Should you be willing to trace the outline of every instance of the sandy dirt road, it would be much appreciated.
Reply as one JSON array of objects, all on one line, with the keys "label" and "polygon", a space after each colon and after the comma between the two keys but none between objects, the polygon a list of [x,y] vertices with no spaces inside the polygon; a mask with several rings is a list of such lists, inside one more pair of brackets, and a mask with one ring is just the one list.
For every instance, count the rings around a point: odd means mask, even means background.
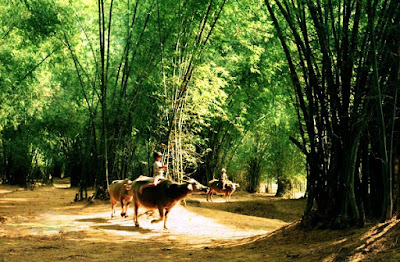
[{"label": "sandy dirt road", "polygon": [[139,220],[141,227],[134,227],[132,220],[132,210],[128,211],[131,217],[110,219],[110,207],[107,202],[96,201],[92,204],[71,202],[77,190],[44,187],[30,191],[24,191],[20,188],[0,185],[0,261],[172,261],[357,261],[400,261],[400,222],[395,220],[382,224],[370,223],[365,228],[341,230],[317,230],[309,231],[299,228],[297,221],[301,217],[304,207],[304,200],[289,200],[263,195],[257,195],[238,192],[232,197],[233,203],[225,203],[222,198],[215,198],[215,203],[207,203],[204,196],[192,196],[188,198],[186,207],[178,206],[171,211],[168,223],[169,230],[162,230],[162,224],[150,224],[151,220],[158,216],[157,212],[151,212],[141,208]]},{"label": "sandy dirt road", "polygon": [[[282,220],[238,214],[222,210],[231,207],[246,205],[249,196],[233,199],[235,203],[225,203],[222,198],[216,198],[216,203],[205,203],[205,196],[194,196],[189,199],[186,207],[178,206],[171,211],[168,220],[169,231],[162,229],[162,223],[156,224],[150,224],[151,220],[158,216],[157,211],[153,212],[141,208],[139,220],[141,227],[134,227],[132,220],[132,212],[130,208],[128,218],[110,218],[110,207],[107,202],[97,201],[92,204],[71,202],[75,193],[75,189],[59,189],[51,187],[45,187],[30,191],[25,191],[21,188],[2,186],[0,190],[0,215],[1,219],[0,236],[2,258],[6,261],[15,261],[25,258],[37,261],[75,259],[88,260],[92,259],[108,261],[111,255],[136,260],[140,258],[156,258],[168,260],[175,255],[187,255],[189,259],[195,253],[206,253],[211,249],[237,246],[252,242],[289,223]],[[202,204],[209,206],[215,206],[221,210],[201,207]]]}]

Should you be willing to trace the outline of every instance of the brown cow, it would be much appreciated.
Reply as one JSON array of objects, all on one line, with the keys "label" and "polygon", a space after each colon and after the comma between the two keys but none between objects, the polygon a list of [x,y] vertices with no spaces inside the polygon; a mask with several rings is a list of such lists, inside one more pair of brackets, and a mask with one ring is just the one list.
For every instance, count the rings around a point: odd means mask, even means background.
[{"label": "brown cow", "polygon": [[128,179],[124,179],[126,180],[116,180],[112,182],[109,186],[109,190],[111,206],[112,210],[111,214],[111,218],[113,218],[115,214],[115,206],[119,201],[121,204],[121,209],[122,207],[121,216],[123,217],[127,217],[128,215],[127,216],[128,207],[131,202],[133,198],[132,185],[132,181]]},{"label": "brown cow", "polygon": [[182,183],[177,183],[166,179],[158,181],[160,182],[154,187],[144,188],[143,193],[140,193],[140,188],[145,185],[153,182],[153,178],[149,177],[141,176],[133,182],[132,187],[134,198],[134,222],[136,226],[139,226],[138,219],[138,211],[139,205],[149,209],[159,209],[160,218],[152,221],[154,223],[164,221],[164,229],[167,229],[166,224],[169,211],[178,203],[189,195],[196,192],[207,192],[208,188],[202,185],[194,179],[190,179]]},{"label": "brown cow", "polygon": [[216,179],[212,179],[208,184],[209,188],[210,188],[208,193],[207,194],[207,201],[212,200],[213,193],[225,195],[225,198],[226,202],[230,202],[230,200],[231,196],[236,189],[241,186],[237,183],[234,183],[230,181],[227,182],[225,188],[226,189],[223,189],[223,185],[221,181]]}]

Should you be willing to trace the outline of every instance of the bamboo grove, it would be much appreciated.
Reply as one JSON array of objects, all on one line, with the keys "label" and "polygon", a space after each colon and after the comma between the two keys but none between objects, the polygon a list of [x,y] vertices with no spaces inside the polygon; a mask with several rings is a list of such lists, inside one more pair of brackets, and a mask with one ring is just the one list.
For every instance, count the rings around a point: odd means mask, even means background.
[{"label": "bamboo grove", "polygon": [[[275,1],[265,1],[288,63],[296,99],[297,112],[300,122],[301,140],[291,139],[307,157],[308,177],[308,200],[303,221],[307,226],[322,222],[324,226],[344,227],[350,224],[364,226],[366,216],[379,217],[383,220],[391,219],[394,213],[393,206],[396,199],[399,215],[399,172],[393,173],[398,164],[399,144],[398,101],[400,53],[400,7],[398,1]],[[397,191],[397,197],[393,192],[394,187]]]},{"label": "bamboo grove", "polygon": [[135,178],[141,175],[151,175],[152,152],[162,151],[170,179],[179,181],[185,176],[191,176],[204,183],[217,176],[224,166],[231,179],[240,182],[248,192],[257,192],[262,183],[277,182],[279,195],[307,179],[307,204],[303,220],[305,226],[321,225],[330,227],[361,226],[370,218],[389,219],[400,211],[398,94],[400,67],[400,2],[393,0],[328,0],[324,1],[286,0],[231,1],[225,0],[109,0],[87,1],[53,0],[7,0],[0,3],[0,176],[1,182],[26,186],[38,179],[49,184],[54,177],[70,177],[72,186],[80,187],[80,199],[89,186],[100,193],[113,179]]},{"label": "bamboo grove", "polygon": [[[258,1],[254,10],[248,3],[220,1],[99,1],[95,4],[82,1],[50,0],[29,0],[23,1],[6,1],[1,4],[1,86],[1,176],[3,183],[26,185],[38,180],[51,184],[51,177],[71,177],[71,186],[80,186],[82,199],[87,187],[106,188],[111,180],[128,177],[133,179],[141,175],[151,175],[152,151],[163,151],[170,178],[179,180],[185,175],[190,175],[205,183],[217,175],[222,167],[227,168],[232,178],[245,184],[244,188],[250,191],[257,191],[260,183],[267,180],[297,181],[305,176],[304,159],[299,150],[286,138],[299,135],[286,72],[286,67],[278,41],[274,38],[263,1]],[[276,159],[284,160],[278,166]]]}]

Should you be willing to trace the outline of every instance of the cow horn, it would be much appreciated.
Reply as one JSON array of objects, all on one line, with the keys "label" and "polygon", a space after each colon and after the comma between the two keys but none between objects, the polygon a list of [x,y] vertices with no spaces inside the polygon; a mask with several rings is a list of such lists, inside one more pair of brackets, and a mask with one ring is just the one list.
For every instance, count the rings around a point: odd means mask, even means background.
[{"label": "cow horn", "polygon": [[185,174],[182,178],[182,181],[188,182],[191,178],[186,175]]}]

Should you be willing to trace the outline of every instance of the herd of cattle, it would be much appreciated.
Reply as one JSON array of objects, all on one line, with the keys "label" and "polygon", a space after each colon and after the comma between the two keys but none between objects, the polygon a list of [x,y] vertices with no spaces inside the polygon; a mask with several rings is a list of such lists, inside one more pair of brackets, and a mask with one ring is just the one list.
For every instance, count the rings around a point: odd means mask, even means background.
[{"label": "herd of cattle", "polygon": [[193,179],[188,179],[181,183],[177,183],[170,180],[161,180],[156,187],[145,188],[141,194],[140,192],[140,188],[145,185],[154,182],[152,177],[141,176],[133,181],[128,179],[122,180],[116,180],[111,183],[109,187],[109,191],[112,211],[111,214],[111,218],[113,218],[115,214],[115,207],[117,203],[120,203],[122,208],[121,215],[123,217],[127,217],[127,212],[129,204],[133,201],[134,209],[134,214],[133,219],[136,226],[139,226],[138,219],[138,211],[139,205],[149,209],[158,209],[160,215],[159,219],[154,219],[151,223],[164,222],[164,228],[167,229],[166,224],[169,211],[178,203],[192,193],[199,193],[203,192],[207,194],[207,201],[212,200],[212,196],[214,193],[219,194],[224,194],[227,202],[229,202],[232,194],[239,186],[239,184],[230,182],[226,184],[224,189],[221,181],[215,179],[210,181],[208,187],[205,186]]}]

